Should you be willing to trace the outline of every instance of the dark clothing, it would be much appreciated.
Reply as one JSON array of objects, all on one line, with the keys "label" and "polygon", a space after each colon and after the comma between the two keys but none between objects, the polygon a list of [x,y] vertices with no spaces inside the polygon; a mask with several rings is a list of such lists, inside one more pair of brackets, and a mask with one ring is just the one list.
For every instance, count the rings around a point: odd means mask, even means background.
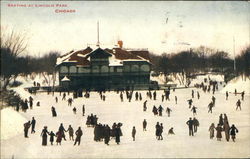
[{"label": "dark clothing", "polygon": [[79,129],[75,132],[76,136],[76,137],[74,145],[76,145],[77,141],[79,146],[80,145],[81,139],[81,135],[82,137],[83,133],[81,129]]},{"label": "dark clothing", "polygon": [[194,136],[193,131],[193,127],[194,123],[192,119],[189,120],[185,123],[188,125],[189,129],[189,136]]},{"label": "dark clothing", "polygon": [[57,115],[56,111],[54,107],[51,108],[52,113],[52,117],[56,117]]},{"label": "dark clothing", "polygon": [[30,125],[30,122],[28,122],[24,124],[24,135],[27,139],[28,135],[28,131],[30,127],[31,123]]},{"label": "dark clothing", "polygon": [[51,145],[53,145],[54,139],[55,135],[56,136],[53,132],[48,135],[50,135],[50,139]]},{"label": "dark clothing", "polygon": [[45,127],[42,131],[41,135],[42,137],[42,145],[45,146],[47,145],[47,134],[49,134],[49,133]]},{"label": "dark clothing", "polygon": [[31,122],[31,133],[35,133],[35,128],[36,120],[34,118]]},{"label": "dark clothing", "polygon": [[119,144],[120,141],[121,131],[120,127],[116,127],[115,130],[115,139],[117,144]]}]

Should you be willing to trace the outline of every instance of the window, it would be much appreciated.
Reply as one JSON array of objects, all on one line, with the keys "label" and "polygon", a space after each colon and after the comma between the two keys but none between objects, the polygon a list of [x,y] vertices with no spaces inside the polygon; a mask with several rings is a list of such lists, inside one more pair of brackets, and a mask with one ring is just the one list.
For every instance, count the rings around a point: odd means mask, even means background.
[{"label": "window", "polygon": [[95,73],[99,73],[99,67],[97,66],[93,66],[92,68],[92,72]]},{"label": "window", "polygon": [[79,73],[89,73],[90,71],[90,69],[85,67],[79,67],[78,70]]},{"label": "window", "polygon": [[147,65],[143,64],[145,65],[141,65],[140,69],[141,67],[141,71],[146,72],[150,71],[150,69],[149,65]]},{"label": "window", "polygon": [[114,67],[110,67],[110,72],[114,72]]},{"label": "window", "polygon": [[108,66],[102,66],[101,69],[102,74],[103,73],[107,73],[108,71]]},{"label": "window", "polygon": [[60,68],[60,72],[63,73],[68,73],[68,67],[66,66],[61,66]]},{"label": "window", "polygon": [[122,67],[117,67],[117,72],[122,72],[122,70],[123,72]]},{"label": "window", "polygon": [[139,66],[137,65],[132,65],[131,67],[131,71],[134,72],[138,72],[139,70]]},{"label": "window", "polygon": [[77,70],[76,66],[70,66],[69,71],[71,73],[76,73],[77,71]]},{"label": "window", "polygon": [[130,66],[129,65],[125,65],[124,68],[124,72],[130,72]]}]

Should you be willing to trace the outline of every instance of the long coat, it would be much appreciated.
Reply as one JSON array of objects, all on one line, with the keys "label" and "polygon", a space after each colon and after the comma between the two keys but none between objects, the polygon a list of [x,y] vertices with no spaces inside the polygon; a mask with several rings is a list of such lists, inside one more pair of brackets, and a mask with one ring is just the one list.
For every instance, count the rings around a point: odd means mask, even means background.
[{"label": "long coat", "polygon": [[214,136],[214,131],[215,127],[216,126],[212,125],[209,127],[210,137],[211,138],[215,137]]},{"label": "long coat", "polygon": [[118,144],[120,142],[121,130],[118,126],[116,129],[115,127],[115,139]]},{"label": "long coat", "polygon": [[229,141],[230,136],[229,133],[230,126],[229,125],[227,122],[224,122],[224,124],[223,128],[225,132],[225,136],[227,141]]},{"label": "long coat", "polygon": [[218,126],[215,128],[217,131],[216,137],[218,138],[222,138],[222,131],[223,131],[222,127]]},{"label": "long coat", "polygon": [[57,137],[56,142],[60,143],[62,141],[62,137],[63,135],[61,131],[58,131],[56,134]]},{"label": "long coat", "polygon": [[42,137],[42,145],[46,146],[47,144],[47,134],[49,134],[49,133],[45,127],[42,131],[41,135]]}]

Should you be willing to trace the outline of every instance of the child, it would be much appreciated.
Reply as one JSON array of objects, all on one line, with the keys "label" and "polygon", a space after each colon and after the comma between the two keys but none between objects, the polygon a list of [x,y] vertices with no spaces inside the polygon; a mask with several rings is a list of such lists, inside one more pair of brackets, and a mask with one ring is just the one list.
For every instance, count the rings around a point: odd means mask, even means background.
[{"label": "child", "polygon": [[50,140],[52,146],[54,141],[54,136],[56,136],[53,132],[52,130],[49,134],[50,136]]}]

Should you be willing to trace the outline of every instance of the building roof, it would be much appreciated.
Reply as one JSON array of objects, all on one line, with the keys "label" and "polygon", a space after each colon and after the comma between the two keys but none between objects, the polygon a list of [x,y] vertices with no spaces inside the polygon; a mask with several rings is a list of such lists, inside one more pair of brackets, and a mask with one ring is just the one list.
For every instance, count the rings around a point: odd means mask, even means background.
[{"label": "building roof", "polygon": [[72,51],[61,56],[57,58],[57,62],[56,64],[57,66],[62,64],[63,63],[76,63],[76,65],[80,67],[89,66],[90,64],[90,59],[89,57],[95,56],[99,57],[108,56],[110,61],[110,66],[121,65],[123,61],[146,61],[150,63],[149,52],[147,51],[129,51],[119,48],[107,49],[109,48],[104,49],[98,48],[94,50],[92,48],[88,47],[87,48],[82,50],[76,51]]}]

